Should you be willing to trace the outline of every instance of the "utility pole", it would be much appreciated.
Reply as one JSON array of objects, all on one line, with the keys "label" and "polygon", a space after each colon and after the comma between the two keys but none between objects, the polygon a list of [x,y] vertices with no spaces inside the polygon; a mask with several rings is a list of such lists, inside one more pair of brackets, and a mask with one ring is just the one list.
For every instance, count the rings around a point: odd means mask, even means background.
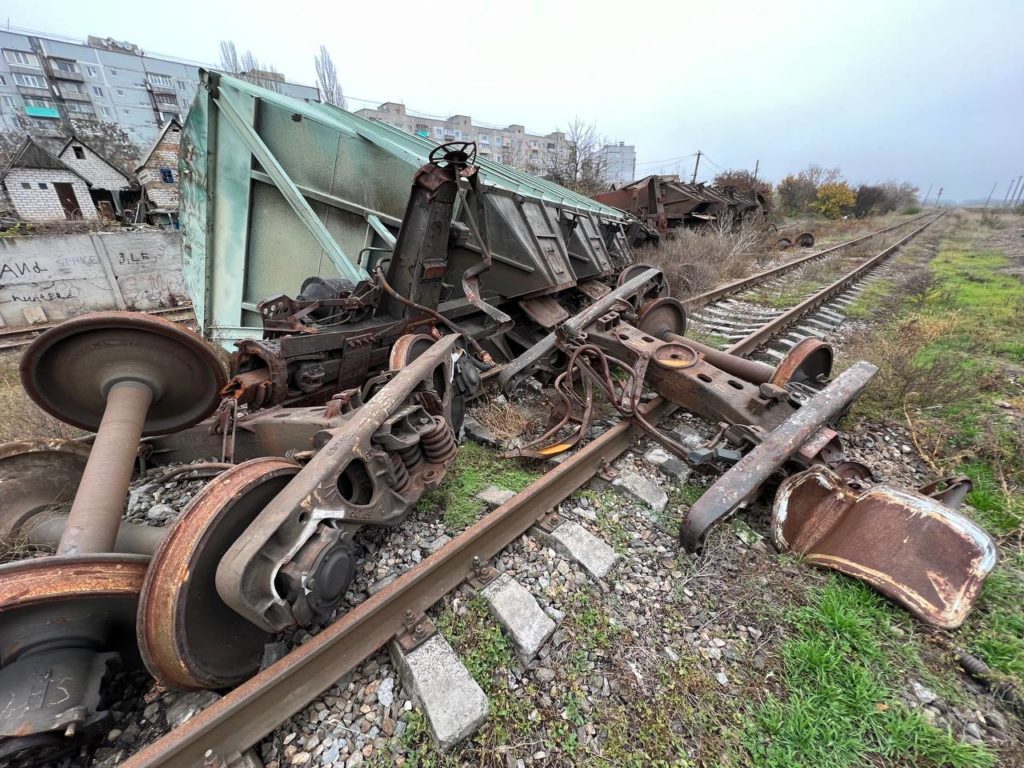
[{"label": "utility pole", "polygon": [[1014,207],[1019,206],[1024,198],[1024,184],[1021,184],[1016,199],[1014,203]]},{"label": "utility pole", "polygon": [[1022,180],[1024,180],[1024,175],[1021,176],[1019,176],[1015,183],[1012,185],[1010,193],[1008,197],[1008,201],[1004,201],[1004,206],[1006,206],[1007,202],[1012,206],[1019,191]]},{"label": "utility pole", "polygon": [[1011,178],[1011,180],[1008,185],[1008,190],[1004,198],[1004,202],[1002,207],[1005,208],[1009,200],[1011,195],[1014,191],[1016,184],[1015,180]]},{"label": "utility pole", "polygon": [[939,207],[939,202],[941,198],[943,192],[943,188],[941,187],[940,186],[935,203],[935,207]]},{"label": "utility pole", "polygon": [[756,182],[759,169],[759,161],[758,159],[755,163],[755,168],[753,176],[753,180]]},{"label": "utility pole", "polygon": [[930,185],[924,199],[923,198],[922,205],[921,203],[923,209],[926,206],[927,200],[929,197],[932,190],[933,186],[931,183]]},{"label": "utility pole", "polygon": [[695,185],[697,176],[701,154],[700,149],[696,154],[695,166],[691,183]]},{"label": "utility pole", "polygon": [[993,195],[997,186],[998,182],[995,182],[989,196],[988,197],[985,204],[984,209],[987,209]]}]

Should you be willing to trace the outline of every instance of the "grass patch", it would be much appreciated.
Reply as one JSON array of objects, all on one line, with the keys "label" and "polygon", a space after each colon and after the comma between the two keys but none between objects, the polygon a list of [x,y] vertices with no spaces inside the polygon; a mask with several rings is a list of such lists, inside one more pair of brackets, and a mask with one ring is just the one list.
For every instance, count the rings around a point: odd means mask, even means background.
[{"label": "grass patch", "polygon": [[953,737],[925,721],[921,715],[906,708],[891,682],[901,678],[894,660],[903,656],[904,638],[893,630],[894,610],[868,586],[833,575],[824,587],[812,591],[808,604],[791,612],[789,618],[796,634],[782,646],[784,697],[771,696],[749,716],[742,738],[758,766],[814,766],[818,768],[843,768],[878,763],[947,766],[954,768],[980,768],[996,764],[989,750],[957,742]]},{"label": "grass patch", "polygon": [[976,613],[969,625],[976,633],[971,644],[972,650],[992,668],[1002,673],[1016,677],[1018,681],[1024,680],[1024,617],[1021,613],[1021,607],[1024,603],[1024,578],[1018,570],[1000,568],[993,572],[986,581]]},{"label": "grass patch", "polygon": [[491,485],[517,492],[521,491],[538,477],[538,473],[524,468],[514,460],[502,458],[497,452],[474,443],[468,442],[461,445],[454,463],[440,486],[424,494],[419,503],[419,508],[428,512],[443,514],[446,526],[453,531],[460,531],[475,521],[484,507],[475,497],[478,493]]},{"label": "grass patch", "polygon": [[889,279],[880,279],[867,285],[854,301],[846,307],[845,313],[848,318],[856,320],[865,318],[870,315],[874,307],[880,303],[882,299],[890,294],[894,287],[894,281]]}]

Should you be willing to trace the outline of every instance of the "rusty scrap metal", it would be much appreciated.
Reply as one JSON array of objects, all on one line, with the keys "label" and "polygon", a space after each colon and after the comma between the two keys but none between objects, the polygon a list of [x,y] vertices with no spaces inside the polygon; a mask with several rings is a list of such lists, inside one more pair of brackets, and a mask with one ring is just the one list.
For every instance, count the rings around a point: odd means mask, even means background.
[{"label": "rusty scrap metal", "polygon": [[[308,623],[315,615],[328,616],[343,595],[343,586],[326,578],[334,568],[339,575],[350,555],[352,537],[363,525],[392,526],[402,521],[425,489],[438,486],[454,456],[454,439],[443,409],[454,395],[451,385],[461,337],[452,334],[439,340],[400,370],[362,406],[351,411],[340,426],[319,433],[317,453],[265,508],[224,555],[217,570],[217,591],[228,606],[269,633]],[[432,388],[439,384],[443,391],[428,390],[420,394],[425,382]],[[322,586],[319,592],[308,588],[313,582]]]},{"label": "rusty scrap metal", "polygon": [[[636,434],[636,425],[624,419],[425,559],[272,666],[257,674],[178,728],[128,758],[122,768],[190,768],[201,763],[205,750],[212,748],[218,755],[243,752],[296,712],[406,627],[406,613],[421,614],[460,583],[473,568],[475,558],[489,559],[532,526],[535,521],[585,484],[604,463],[611,461],[629,448]],[[676,409],[659,398],[643,406],[645,418],[655,423]]]},{"label": "rusty scrap metal", "polygon": [[922,621],[948,630],[961,626],[988,573],[995,567],[999,553],[992,538],[979,526],[932,497],[888,485],[877,485],[860,494],[850,490],[837,475],[820,465],[784,479],[776,495],[772,517],[772,539],[781,551],[791,550],[801,555],[808,564],[830,568],[863,580],[904,607]]},{"label": "rusty scrap metal", "polygon": [[835,378],[830,384],[800,407],[795,414],[780,425],[738,461],[730,471],[711,486],[689,510],[680,528],[680,540],[685,549],[692,552],[702,549],[707,534],[714,525],[754,499],[758,491],[783,464],[820,430],[841,413],[854,401],[878,370],[876,366],[862,361],[854,365]]}]

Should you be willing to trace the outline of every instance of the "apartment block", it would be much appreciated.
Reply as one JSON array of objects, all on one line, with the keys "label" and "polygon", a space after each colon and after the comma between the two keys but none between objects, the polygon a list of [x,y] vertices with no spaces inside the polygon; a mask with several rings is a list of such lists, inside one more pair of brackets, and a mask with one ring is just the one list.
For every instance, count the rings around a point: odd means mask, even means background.
[{"label": "apartment block", "polygon": [[[0,29],[0,129],[20,131],[23,119],[50,128],[56,133],[72,135],[72,120],[94,120],[116,123],[143,147],[154,142],[165,124],[172,119],[181,121],[188,109],[198,87],[198,63],[147,54],[135,44],[91,36],[84,40]],[[314,87],[285,82],[279,75],[263,73],[260,78],[269,77],[274,80],[273,87],[286,95],[318,101],[318,90]]]},{"label": "apartment block", "polygon": [[476,141],[479,156],[524,170],[538,172],[543,171],[545,157],[565,149],[566,141],[564,132],[554,132],[543,135],[527,133],[524,126],[515,124],[502,128],[491,127],[474,124],[468,115],[454,115],[446,119],[427,117],[407,110],[403,103],[387,102],[374,109],[362,109],[355,112],[358,116],[387,123],[404,131],[442,143],[456,141]]},{"label": "apartment block", "polygon": [[615,144],[607,145],[602,149],[606,179],[609,184],[627,184],[635,179],[636,159],[635,146],[627,145],[620,141]]}]

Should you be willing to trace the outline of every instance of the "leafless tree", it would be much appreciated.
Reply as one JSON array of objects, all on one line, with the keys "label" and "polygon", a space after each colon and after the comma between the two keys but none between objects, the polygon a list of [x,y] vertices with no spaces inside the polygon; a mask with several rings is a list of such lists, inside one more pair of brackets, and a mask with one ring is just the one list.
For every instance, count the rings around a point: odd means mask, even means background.
[{"label": "leafless tree", "polygon": [[18,116],[16,129],[0,131],[0,170],[7,168],[28,137],[36,139],[44,148],[55,154],[61,149],[71,132],[107,161],[130,176],[141,155],[141,147],[116,123],[78,119],[73,120],[70,132],[63,126],[56,130],[50,126],[42,126],[23,116]]},{"label": "leafless tree", "polygon": [[347,102],[344,96],[342,87],[339,81],[336,68],[326,46],[321,45],[319,55],[315,57],[315,65],[317,76],[317,81],[322,101],[337,106],[343,109],[347,109]]},{"label": "leafless tree", "polygon": [[219,68],[226,73],[234,75],[242,79],[270,90],[279,91],[283,77],[277,69],[271,65],[260,61],[250,49],[239,55],[235,43],[229,40],[220,40],[220,57]]},{"label": "leafless tree", "polygon": [[542,168],[543,172],[556,183],[583,194],[589,195],[604,191],[607,186],[607,167],[603,149],[605,143],[594,124],[589,124],[576,117],[568,126],[564,133],[564,140],[555,142],[555,148],[545,151]]}]

